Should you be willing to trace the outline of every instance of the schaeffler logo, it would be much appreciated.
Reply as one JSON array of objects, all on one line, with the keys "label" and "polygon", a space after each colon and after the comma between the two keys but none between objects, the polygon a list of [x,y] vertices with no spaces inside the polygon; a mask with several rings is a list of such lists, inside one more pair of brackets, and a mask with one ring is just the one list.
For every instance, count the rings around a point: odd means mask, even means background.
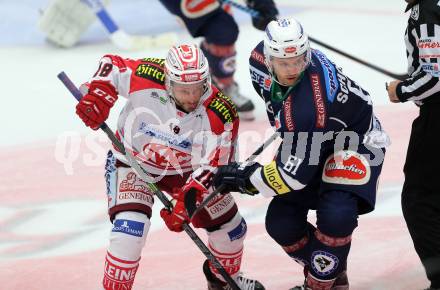
[{"label": "schaeffler logo", "polygon": [[322,177],[324,181],[329,183],[362,185],[368,182],[370,178],[370,168],[368,162],[365,157],[358,153],[353,151],[345,150],[347,151],[340,151],[329,157],[326,161],[323,172]]}]

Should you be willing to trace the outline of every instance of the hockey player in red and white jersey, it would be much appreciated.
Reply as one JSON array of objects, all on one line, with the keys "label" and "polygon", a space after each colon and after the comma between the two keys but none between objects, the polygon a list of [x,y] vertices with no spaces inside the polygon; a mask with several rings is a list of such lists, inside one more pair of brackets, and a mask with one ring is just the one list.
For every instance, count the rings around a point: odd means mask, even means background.
[{"label": "hockey player in red and white jersey", "polygon": [[[235,76],[236,68],[236,43],[239,33],[239,27],[232,14],[229,1],[205,0],[159,0],[171,13],[179,18],[184,24],[190,34],[194,37],[203,37],[201,47],[210,64],[213,81],[224,93],[231,97],[237,107],[241,120],[252,120],[255,118],[254,113],[254,104],[250,99],[241,93]],[[276,19],[278,11],[273,0],[246,0],[246,5],[254,10],[258,12],[258,16],[252,17],[252,23],[255,28],[263,31],[268,23],[272,20]]]},{"label": "hockey player in red and white jersey", "polygon": [[[175,205],[172,211],[162,209],[160,214],[169,229],[178,232],[182,231],[182,222],[191,222],[194,227],[205,228],[208,236],[208,246],[230,275],[234,278],[241,289],[265,289],[258,281],[243,277],[239,270],[243,251],[243,242],[246,232],[246,222],[240,214],[231,194],[224,195],[213,201],[196,217],[189,221],[183,203],[183,197],[190,188],[194,188],[203,195],[211,191],[209,179],[218,166],[232,161],[239,123],[238,115],[234,103],[211,84],[208,62],[200,48],[195,45],[180,45],[170,49],[166,59],[146,58],[137,60],[125,59],[115,55],[106,55],[101,59],[98,70],[86,86],[87,92],[76,108],[76,112],[87,126],[96,129],[107,119],[110,110],[120,95],[128,99],[119,117],[117,135],[141,165],[154,179],[157,186],[163,191],[173,196]],[[121,153],[109,151],[106,165],[106,177],[108,201],[108,212],[113,226],[105,262],[103,289],[131,289],[133,284],[149,228],[153,202],[153,194],[146,184],[126,162]],[[208,289],[229,289],[215,268],[206,260],[203,265],[203,270],[208,281]]]}]

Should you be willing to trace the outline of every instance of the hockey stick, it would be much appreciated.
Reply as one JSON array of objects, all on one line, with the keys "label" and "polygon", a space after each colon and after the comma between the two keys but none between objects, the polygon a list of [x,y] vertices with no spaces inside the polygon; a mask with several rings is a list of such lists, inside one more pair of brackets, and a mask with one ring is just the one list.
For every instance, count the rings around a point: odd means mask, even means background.
[{"label": "hockey stick", "polygon": [[[236,283],[226,271],[209,249],[191,227],[185,222],[182,226],[184,230],[207,258],[211,261],[212,265],[216,268],[228,284],[235,290],[241,290]],[[99,128],[103,130],[114,145],[126,158],[130,165],[144,181],[152,180],[151,176],[142,168],[132,155],[131,153],[127,152],[123,143],[117,139],[115,135],[105,122]],[[82,99],[82,94],[65,73],[61,71],[57,76],[74,97],[79,101]],[[173,205],[163,192],[162,193],[155,183],[147,182],[148,186],[165,206],[169,209],[172,209]]]},{"label": "hockey stick", "polygon": [[[189,190],[185,195],[184,200],[185,208],[187,211],[189,217],[192,218],[202,209],[214,198],[224,189],[224,185],[221,185],[217,188],[202,201],[199,206],[196,206],[196,196],[197,192],[194,190]],[[255,150],[256,151],[243,162],[245,163],[249,163],[254,161],[264,149],[268,146],[279,136],[279,132],[275,132],[272,136],[263,143],[259,148]]]},{"label": "hockey stick", "polygon": [[367,62],[361,59],[349,54],[342,51],[336,48],[314,38],[310,36],[309,35],[309,39],[313,42],[319,45],[339,54],[350,59],[363,65],[369,68],[379,72],[395,79],[401,80],[405,80],[409,76],[406,74],[397,74],[389,71]]},{"label": "hockey stick", "polygon": [[[339,54],[361,64],[369,68],[379,72],[395,79],[402,80],[408,78],[408,74],[397,74],[389,71],[367,62],[359,58],[342,51],[332,46],[325,43],[314,38],[309,35],[309,40],[319,45]],[[231,0],[217,0],[222,3],[229,4],[234,7],[238,9],[251,15],[251,17],[257,17],[259,14],[259,12],[253,9]]]},{"label": "hockey stick", "polygon": [[103,4],[100,0],[80,0],[89,7],[103,25],[109,34],[110,40],[117,46],[123,49],[130,50],[139,50],[151,48],[169,47],[177,42],[177,35],[172,32],[162,34],[158,36],[138,36],[130,35],[120,28],[111,17]]}]

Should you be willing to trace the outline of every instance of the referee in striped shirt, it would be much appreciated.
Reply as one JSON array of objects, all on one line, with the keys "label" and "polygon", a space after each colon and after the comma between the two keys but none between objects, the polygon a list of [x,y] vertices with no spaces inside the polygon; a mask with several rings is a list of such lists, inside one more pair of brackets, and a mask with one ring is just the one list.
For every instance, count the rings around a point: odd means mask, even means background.
[{"label": "referee in striped shirt", "polygon": [[402,195],[402,210],[417,253],[421,260],[431,284],[430,289],[440,289],[440,79],[440,0],[405,0],[409,3],[405,12],[411,9],[405,36],[408,65],[408,78],[402,81],[394,80],[388,85],[387,89],[390,101],[394,103],[413,101],[420,109],[419,116],[413,121],[411,134],[404,168],[405,178]]}]

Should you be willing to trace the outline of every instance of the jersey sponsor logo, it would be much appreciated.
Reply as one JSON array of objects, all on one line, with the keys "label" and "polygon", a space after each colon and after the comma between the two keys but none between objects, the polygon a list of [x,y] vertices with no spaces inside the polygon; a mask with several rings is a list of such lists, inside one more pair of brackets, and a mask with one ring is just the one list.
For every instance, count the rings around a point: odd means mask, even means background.
[{"label": "jersey sponsor logo", "polygon": [[250,66],[251,81],[256,83],[265,90],[268,91],[270,91],[271,84],[272,82],[271,77],[267,74],[259,70],[252,66]]},{"label": "jersey sponsor logo", "polygon": [[[149,192],[147,185],[142,179],[138,178],[134,172],[129,172],[126,176],[121,182],[119,186],[119,191],[122,192],[126,192],[128,191],[133,192],[137,192],[142,193]],[[135,198],[138,199],[142,199],[140,198]]]},{"label": "jersey sponsor logo", "polygon": [[153,193],[146,193],[149,191],[141,192],[135,192],[127,191],[129,192],[124,192],[121,190],[122,191],[118,193],[118,203],[139,203],[139,202],[143,204],[150,205],[150,207],[153,203],[153,199],[151,195]]},{"label": "jersey sponsor logo", "polygon": [[293,131],[295,126],[294,127],[294,123],[292,113],[292,95],[289,95],[289,96],[284,103],[284,115],[285,123],[287,127],[288,131]]},{"label": "jersey sponsor logo", "polygon": [[205,207],[211,219],[215,219],[223,215],[233,207],[235,203],[231,194],[227,194],[223,196],[221,195],[220,194],[218,198],[215,198]]},{"label": "jersey sponsor logo", "polygon": [[135,203],[139,203],[144,204],[151,207],[153,203],[153,192],[149,189],[148,184],[141,179],[129,168],[120,168],[117,173],[121,178],[125,176],[119,184],[116,198],[113,203],[109,199],[109,208],[110,208],[118,204]]},{"label": "jersey sponsor logo", "polygon": [[143,62],[147,62],[153,64],[159,65],[160,67],[164,67],[165,61],[165,59],[159,58],[143,58],[142,60]]},{"label": "jersey sponsor logo", "polygon": [[296,47],[292,46],[290,47],[288,47],[284,49],[285,53],[295,53],[296,51]]},{"label": "jersey sponsor logo", "polygon": [[440,58],[440,54],[420,54],[419,57],[419,59],[423,59],[434,58]]},{"label": "jersey sponsor logo", "polygon": [[113,225],[112,232],[119,232],[134,236],[141,237],[143,236],[144,228],[144,223],[130,220],[122,219],[116,219]]},{"label": "jersey sponsor logo", "polygon": [[155,98],[153,99],[157,99],[159,100],[161,104],[166,104],[168,100],[169,99],[161,94],[160,96],[158,92],[154,91],[152,91],[150,95],[150,97]]},{"label": "jersey sponsor logo", "polygon": [[[159,130],[148,124],[144,122],[141,122],[138,131],[153,138],[154,138],[167,142],[167,144],[178,147],[184,149],[189,149],[193,146],[190,140],[181,136],[172,134]],[[172,129],[175,134],[179,134],[174,131],[174,130],[170,122],[170,130]],[[176,124],[172,125],[176,126]]]},{"label": "jersey sponsor logo", "polygon": [[339,259],[334,255],[328,252],[319,250],[314,252],[313,251],[311,261],[312,259],[312,266],[315,271],[321,275],[324,276],[330,275],[331,273],[335,271],[339,264]]},{"label": "jersey sponsor logo", "polygon": [[137,68],[136,67],[135,75],[140,77],[145,78],[154,82],[161,85],[164,85],[165,74],[163,69],[149,64],[139,64]]},{"label": "jersey sponsor logo", "polygon": [[264,178],[265,183],[269,185],[278,195],[287,193],[291,191],[291,189],[286,185],[281,176],[277,168],[275,161],[272,161],[270,164],[263,166],[263,173],[265,180]]},{"label": "jersey sponsor logo", "polygon": [[245,236],[245,235],[247,231],[247,225],[243,217],[239,225],[235,228],[229,232],[227,233],[230,239],[230,241],[238,240]]},{"label": "jersey sponsor logo", "polygon": [[322,95],[321,84],[320,79],[318,74],[311,74],[312,91],[313,91],[315,107],[316,111],[316,127],[319,128],[323,128],[325,127],[326,115],[326,111],[324,101]]},{"label": "jersey sponsor logo", "polygon": [[105,289],[132,289],[133,284],[136,273],[139,266],[138,261],[134,264],[127,261],[121,260],[115,261],[108,252],[106,258],[104,272],[103,282],[102,282]]},{"label": "jersey sponsor logo", "polygon": [[272,82],[272,80],[270,76],[268,76],[268,77],[264,79],[264,83],[263,88],[268,91],[270,91],[271,86]]},{"label": "jersey sponsor logo", "polygon": [[208,108],[212,111],[221,119],[224,124],[227,123],[231,123],[237,119],[238,115],[235,104],[232,101],[229,97],[220,92],[218,92],[214,98],[211,101],[208,106]]},{"label": "jersey sponsor logo", "polygon": [[418,48],[423,49],[433,49],[440,48],[440,42],[429,38],[427,39],[420,39],[417,44]]},{"label": "jersey sponsor logo", "polygon": [[184,15],[188,18],[197,18],[208,14],[221,6],[218,1],[216,0],[182,0],[181,3],[181,10]]},{"label": "jersey sponsor logo", "polygon": [[[227,273],[231,275],[237,273],[240,269],[241,262],[243,253],[243,249],[235,253],[221,253],[217,251],[210,245],[212,244],[208,244],[208,245],[210,249],[215,255],[219,262],[224,268]],[[213,273],[219,274],[217,269],[215,268],[210,268]]]},{"label": "jersey sponsor logo", "polygon": [[440,64],[434,63],[430,64],[422,64],[422,70],[434,76],[438,77],[440,76],[440,72],[439,65]]},{"label": "jersey sponsor logo", "polygon": [[335,67],[327,58],[324,54],[317,50],[313,50],[313,53],[316,55],[322,66],[324,76],[326,85],[327,93],[327,99],[331,102],[333,102],[339,88],[339,83],[337,79]]},{"label": "jersey sponsor logo", "polygon": [[255,59],[258,62],[263,65],[265,65],[264,56],[255,49],[253,50],[252,50],[251,54],[251,58]]},{"label": "jersey sponsor logo", "polygon": [[327,159],[325,163],[324,168],[322,175],[322,180],[329,183],[339,184],[354,185],[361,185],[365,184],[369,181],[371,172],[368,162],[364,156],[356,152],[348,150],[344,150],[336,153],[332,155]]}]

